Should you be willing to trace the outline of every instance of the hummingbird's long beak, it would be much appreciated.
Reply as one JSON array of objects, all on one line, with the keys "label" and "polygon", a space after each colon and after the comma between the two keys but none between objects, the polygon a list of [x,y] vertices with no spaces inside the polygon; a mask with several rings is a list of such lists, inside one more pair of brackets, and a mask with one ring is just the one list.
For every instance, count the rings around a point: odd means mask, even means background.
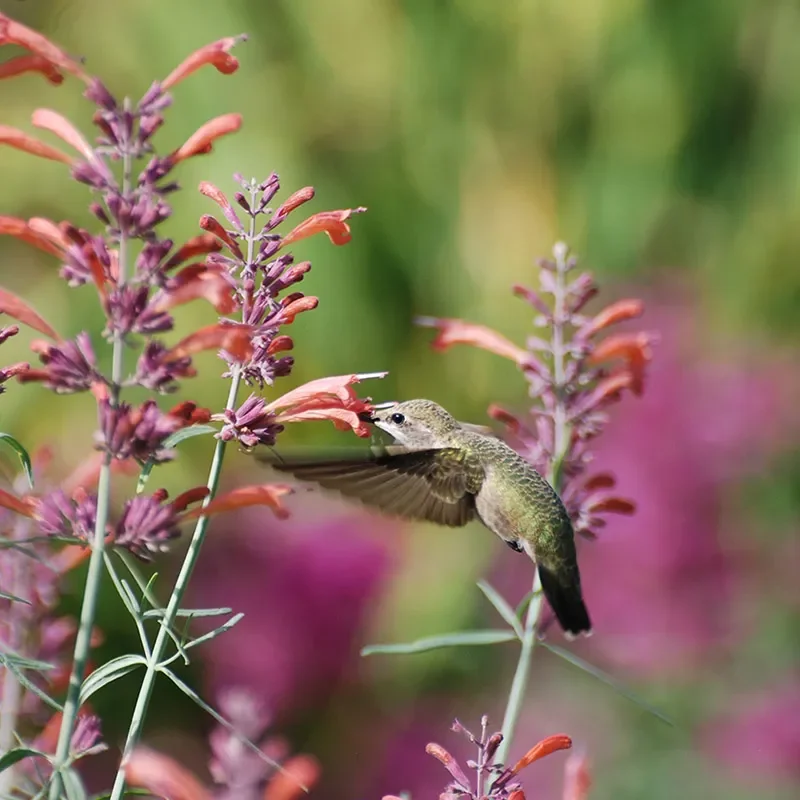
[{"label": "hummingbird's long beak", "polygon": [[374,415],[369,412],[361,412],[357,415],[361,421],[369,423],[374,423],[377,419]]}]

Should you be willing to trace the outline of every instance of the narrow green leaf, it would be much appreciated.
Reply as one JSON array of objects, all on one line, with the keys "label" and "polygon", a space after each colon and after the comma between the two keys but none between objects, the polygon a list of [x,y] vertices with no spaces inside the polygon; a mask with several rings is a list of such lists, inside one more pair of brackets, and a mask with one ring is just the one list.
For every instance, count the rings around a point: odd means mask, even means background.
[{"label": "narrow green leaf", "polygon": [[0,653],[0,665],[13,665],[21,669],[28,669],[42,672],[50,670],[54,668],[50,663],[38,660],[29,659],[12,652]]},{"label": "narrow green leaf", "polygon": [[63,711],[63,707],[27,677],[12,661],[6,660],[5,663],[6,667],[17,679],[22,686],[36,695],[44,702],[51,707],[58,711]]},{"label": "narrow green leaf", "polygon": [[68,800],[88,800],[88,795],[81,779],[76,770],[70,767],[66,767],[61,770],[62,783],[65,793]]},{"label": "narrow green leaf", "polygon": [[222,625],[211,631],[199,637],[192,640],[185,645],[186,649],[191,648],[208,641],[229,630],[241,620],[245,615],[241,612],[236,614]]},{"label": "narrow green leaf", "polygon": [[31,488],[34,488],[34,483],[31,460],[27,451],[23,445],[11,435],[6,433],[0,432],[0,443],[4,444],[16,453],[21,463]]},{"label": "narrow green leaf", "polygon": [[520,621],[517,617],[514,610],[502,596],[487,582],[482,580],[477,583],[478,587],[497,611],[500,615],[515,632],[520,641],[523,636],[523,629]]},{"label": "narrow green leaf", "polygon": [[537,589],[535,590],[530,590],[522,599],[515,610],[515,616],[521,621],[524,616],[528,606],[535,596],[541,593],[541,589]]},{"label": "narrow green leaf", "polygon": [[9,601],[22,603],[27,605],[31,605],[30,601],[20,597],[1,591],[0,592],[0,599],[11,600]]},{"label": "narrow green leaf", "polygon": [[614,677],[567,650],[544,641],[539,641],[541,646],[609,686],[619,694],[667,724],[674,727],[674,721],[664,713],[644,700]]},{"label": "narrow green leaf", "polygon": [[141,614],[141,608],[139,602],[130,586],[125,579],[120,579],[120,587],[122,591],[120,596],[129,612],[134,617],[139,618]]},{"label": "narrow green leaf", "polygon": [[99,667],[86,677],[81,687],[80,698],[81,705],[92,695],[105,686],[131,672],[138,666],[147,666],[147,661],[143,656],[136,654],[129,654],[115,658]]},{"label": "narrow green leaf", "polygon": [[452,646],[463,646],[486,645],[500,643],[517,640],[517,635],[513,630],[490,629],[459,632],[431,636],[407,643],[369,645],[361,649],[361,655],[366,656],[378,654],[412,654]]},{"label": "narrow green leaf", "polygon": [[0,757],[0,772],[4,771],[25,758],[39,756],[48,758],[45,754],[33,749],[22,747],[11,749]]},{"label": "narrow green leaf", "polygon": [[[232,608],[224,608],[204,609],[179,609],[176,613],[176,617],[189,617],[194,618],[218,616],[231,613]],[[162,609],[157,608],[146,611],[143,615],[146,618],[163,618],[165,611]]]},{"label": "narrow green leaf", "polygon": [[[255,744],[239,732],[236,728],[209,705],[192,689],[169,669],[160,669],[159,671],[167,675],[180,690],[221,725],[237,738],[240,742],[257,755],[267,764],[288,776],[293,777],[277,762],[268,756]],[[309,793],[309,788],[297,782],[304,792]]]},{"label": "narrow green leaf", "polygon": [[[165,439],[162,447],[166,449],[171,449],[175,447],[184,440],[202,435],[212,434],[218,432],[218,428],[208,425],[199,424],[180,429]],[[150,459],[143,466],[139,476],[136,489],[136,494],[140,494],[143,491],[155,464],[154,460]]]},{"label": "narrow green leaf", "polygon": [[[134,797],[145,797],[152,798],[152,794],[149,790],[129,787],[126,787],[122,796],[125,797],[129,796]],[[91,800],[111,800],[112,794],[110,793],[106,793],[101,795],[94,795]]]}]

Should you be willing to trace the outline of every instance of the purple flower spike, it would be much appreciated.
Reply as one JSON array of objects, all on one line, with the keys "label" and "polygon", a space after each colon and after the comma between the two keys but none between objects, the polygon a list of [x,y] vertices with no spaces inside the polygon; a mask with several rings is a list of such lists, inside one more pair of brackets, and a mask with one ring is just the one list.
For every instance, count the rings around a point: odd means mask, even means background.
[{"label": "purple flower spike", "polygon": [[170,352],[163,344],[156,340],[151,340],[146,345],[137,363],[137,369],[133,380],[137,384],[152,391],[160,393],[171,393],[177,389],[177,379],[191,377],[196,374],[192,364],[192,359],[188,356],[176,358],[170,356]]},{"label": "purple flower spike", "polygon": [[266,404],[262,397],[252,395],[236,410],[226,410],[222,415],[216,415],[214,419],[222,419],[225,423],[220,431],[216,436],[223,441],[237,440],[245,447],[249,448],[261,444],[269,446],[274,444],[276,435],[283,430],[283,426],[274,422],[274,415],[266,411]]},{"label": "purple flower spike", "polygon": [[162,448],[164,440],[181,426],[180,420],[161,411],[153,400],[146,401],[139,409],[132,409],[130,405],[123,403],[113,408],[106,399],[99,404],[100,430],[98,437],[98,448],[110,453],[116,459],[134,458],[142,463],[150,459],[159,464],[174,458],[174,451]]},{"label": "purple flower spike", "polygon": [[160,491],[151,496],[139,495],[126,502],[114,533],[114,540],[117,545],[127,548],[139,558],[146,561],[150,560],[152,553],[166,550],[166,543],[180,535],[177,516],[174,506],[170,503],[165,503],[167,492]]},{"label": "purple flower spike", "polygon": [[74,758],[80,758],[102,752],[108,748],[102,741],[100,718],[93,714],[87,713],[80,713],[71,739],[70,750]]},{"label": "purple flower spike", "polygon": [[123,336],[131,332],[148,335],[165,332],[171,330],[173,326],[173,319],[167,312],[151,308],[148,304],[150,290],[148,286],[133,287],[126,285],[116,290],[109,298],[109,319],[107,327],[107,333],[117,333]]},{"label": "purple flower spike", "polygon": [[41,376],[44,380],[47,387],[59,393],[71,393],[88,390],[93,384],[101,379],[96,369],[96,358],[88,333],[80,332],[73,341],[66,341],[56,345],[40,342],[31,346],[39,355],[41,361],[47,368]]},{"label": "purple flower spike", "polygon": [[40,498],[36,514],[41,532],[45,534],[63,538],[74,537],[87,542],[93,534],[95,528],[97,509],[97,496],[84,493],[78,495],[77,499],[68,497],[63,490],[58,489]]}]

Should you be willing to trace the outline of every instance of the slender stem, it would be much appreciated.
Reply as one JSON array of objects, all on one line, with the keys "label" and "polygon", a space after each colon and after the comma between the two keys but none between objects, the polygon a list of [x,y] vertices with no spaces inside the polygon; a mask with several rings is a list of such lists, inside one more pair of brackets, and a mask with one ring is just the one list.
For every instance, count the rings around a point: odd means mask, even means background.
[{"label": "slender stem", "polygon": [[[121,800],[125,786],[124,767],[133,749],[139,740],[158,671],[159,672],[164,651],[170,639],[168,632],[174,622],[204,541],[209,521],[209,517],[201,517],[196,524],[190,544],[162,619],[136,703],[129,728],[119,768],[115,778],[110,800]],[[221,474],[225,445],[224,441],[218,440],[214,451],[207,484],[209,495],[204,499],[203,507],[207,506],[216,494]],[[236,372],[233,377],[227,402],[226,409],[234,409],[241,376]]]},{"label": "slender stem", "polygon": [[[133,713],[122,755],[109,800],[121,800],[125,790],[125,765],[141,736],[148,707],[157,675],[161,668],[164,652],[170,640],[169,632],[176,617],[203,544],[210,519],[204,516],[198,519],[189,546],[167,606],[150,656]],[[215,446],[207,482],[208,494],[203,503],[204,508],[211,502],[216,494],[220,480],[226,443],[219,439]],[[232,370],[232,380],[225,408],[230,411],[235,408],[241,380],[241,370],[237,367]],[[251,220],[248,241],[247,264],[253,264],[255,241],[255,216]],[[251,200],[254,204],[254,197],[251,193]]]},{"label": "slender stem", "polygon": [[[565,381],[565,369],[566,353],[564,345],[564,328],[566,285],[566,247],[556,246],[556,265],[552,335],[553,369],[553,389],[556,396],[553,417],[554,446],[548,472],[548,479],[557,492],[561,490],[562,465],[569,446],[569,431],[563,394]],[[532,586],[533,595],[527,609],[518,661],[513,678],[502,725],[503,741],[498,749],[497,761],[504,764],[507,759],[513,736],[521,711],[529,676],[532,655],[537,641],[536,626],[541,610],[543,597],[539,576],[537,571]]]},{"label": "slender stem", "polygon": [[[58,800],[62,782],[61,770],[69,763],[71,741],[80,707],[80,691],[89,655],[97,601],[102,580],[105,539],[110,507],[111,471],[112,457],[110,453],[105,456],[98,478],[97,513],[89,563],[73,657],[73,661],[61,723],[56,751],[53,762],[53,773],[49,791],[49,800]],[[121,336],[115,332],[112,345],[112,368],[110,394],[110,403],[113,408],[118,405],[121,385],[123,377],[125,344]],[[129,238],[125,226],[121,226],[118,256],[118,284],[123,285],[127,277]],[[121,195],[130,195],[132,161],[127,147],[124,147]]]},{"label": "slender stem", "polygon": [[[15,733],[23,694],[20,682],[11,670],[6,667],[2,682],[2,697],[0,703],[0,757],[12,749],[15,742]],[[30,585],[30,571],[28,567],[28,554],[21,552],[9,552],[8,557],[11,568],[11,585],[7,588],[12,595],[21,597]],[[5,638],[11,650],[21,652],[24,645],[22,639],[24,619],[18,619],[22,604],[17,601],[11,601],[9,612],[4,620]],[[13,767],[0,772],[0,797],[9,794],[14,785],[15,771]],[[20,517],[16,525],[15,538],[24,538],[28,523],[27,519]]]}]

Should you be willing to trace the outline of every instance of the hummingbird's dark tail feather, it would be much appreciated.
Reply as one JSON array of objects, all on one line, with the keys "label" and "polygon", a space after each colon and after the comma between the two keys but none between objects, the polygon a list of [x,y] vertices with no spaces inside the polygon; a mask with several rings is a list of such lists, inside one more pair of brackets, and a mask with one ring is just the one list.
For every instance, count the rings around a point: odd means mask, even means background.
[{"label": "hummingbird's dark tail feather", "polygon": [[543,592],[565,633],[575,637],[578,633],[591,634],[591,624],[588,612],[583,600],[579,584],[564,585],[558,579],[557,575],[540,564],[538,570]]}]

